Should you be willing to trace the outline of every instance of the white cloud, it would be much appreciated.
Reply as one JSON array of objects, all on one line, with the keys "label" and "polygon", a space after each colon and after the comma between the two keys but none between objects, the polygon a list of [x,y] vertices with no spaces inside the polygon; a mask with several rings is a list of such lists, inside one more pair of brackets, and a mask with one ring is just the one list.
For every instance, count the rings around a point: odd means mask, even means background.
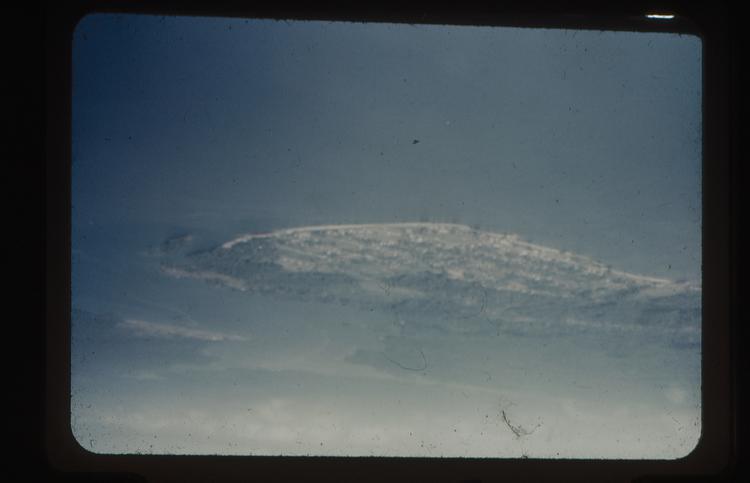
[{"label": "white cloud", "polygon": [[614,270],[590,258],[523,241],[517,235],[486,232],[462,225],[438,223],[396,223],[392,224],[331,225],[300,227],[238,237],[211,251],[186,256],[162,267],[164,273],[175,278],[195,278],[238,290],[290,299],[350,304],[366,309],[394,310],[405,317],[428,319],[449,331],[507,329],[517,332],[582,331],[615,331],[646,330],[672,337],[688,346],[698,341],[700,322],[700,286]]},{"label": "white cloud", "polygon": [[245,283],[240,279],[223,274],[211,271],[191,271],[169,266],[163,266],[162,269],[163,273],[175,278],[191,278],[211,282],[217,282],[231,288],[241,291],[245,291],[247,288]]},{"label": "white cloud", "polygon": [[180,338],[214,342],[223,341],[243,341],[248,339],[242,336],[215,331],[211,331],[170,324],[157,323],[133,319],[127,319],[117,324],[118,326],[130,331],[135,335],[142,337],[157,338]]}]

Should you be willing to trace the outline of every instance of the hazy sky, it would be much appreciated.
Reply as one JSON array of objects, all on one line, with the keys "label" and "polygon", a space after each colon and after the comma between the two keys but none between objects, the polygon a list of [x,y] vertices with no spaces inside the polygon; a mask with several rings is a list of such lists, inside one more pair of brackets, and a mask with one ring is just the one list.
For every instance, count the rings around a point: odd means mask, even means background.
[{"label": "hazy sky", "polygon": [[[613,456],[680,455],[690,450],[699,429],[700,336],[684,336],[700,324],[701,44],[697,37],[674,34],[100,15],[83,18],[74,35],[73,124],[73,427],[83,446],[96,451],[322,454]],[[241,234],[275,231],[276,235],[223,251],[219,246]],[[368,225],[350,231],[279,231],[306,225]],[[511,412],[531,433],[522,437],[509,432]],[[370,282],[388,287],[387,300],[366,292]],[[423,222],[420,235],[394,223]],[[482,317],[461,310],[472,303],[482,305]],[[511,330],[510,306],[524,326]],[[577,285],[569,294],[561,288],[574,277]],[[367,261],[347,265],[342,254]],[[602,443],[615,432],[625,441]],[[509,288],[508,274],[525,289]],[[464,228],[482,235],[473,243]],[[391,243],[394,253],[375,249]]]}]

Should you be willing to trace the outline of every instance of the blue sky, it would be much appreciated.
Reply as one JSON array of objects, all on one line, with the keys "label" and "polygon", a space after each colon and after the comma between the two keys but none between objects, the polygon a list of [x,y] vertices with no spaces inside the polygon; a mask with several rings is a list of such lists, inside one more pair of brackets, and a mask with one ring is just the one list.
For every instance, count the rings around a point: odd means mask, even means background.
[{"label": "blue sky", "polygon": [[[81,20],[74,37],[73,95],[74,430],[92,451],[337,453],[351,447],[364,454],[520,455],[522,452],[554,457],[563,434],[580,421],[600,421],[616,395],[631,398],[613,424],[632,429],[634,418],[655,442],[602,444],[603,433],[582,434],[563,456],[627,455],[633,457],[659,451],[669,456],[691,449],[670,423],[695,421],[699,393],[699,335],[684,340],[685,331],[699,324],[701,243],[700,39],[676,34],[94,15]],[[317,225],[359,225],[353,256],[368,255],[368,266],[321,259],[317,249],[282,230]],[[434,417],[448,407],[492,413],[495,432],[505,424],[499,417],[508,408],[539,406],[546,423],[522,441],[485,430],[482,419],[458,418],[435,426]],[[548,312],[539,312],[540,295],[520,290],[512,303],[498,294],[507,289],[506,273],[526,281],[549,278],[550,287],[581,275],[574,302],[561,292],[549,295]],[[220,245],[244,233],[272,232],[271,255],[261,255],[254,240],[222,253]],[[424,414],[419,429],[426,447],[397,432],[396,411]],[[484,304],[488,309],[480,318],[440,304],[444,317],[426,323],[436,300]],[[371,248],[391,239],[406,270],[373,273],[388,264]],[[403,393],[409,410],[392,407],[394,397],[381,396],[379,414],[357,411],[362,397]],[[210,380],[215,394],[257,390],[243,396],[260,416],[199,390]],[[450,248],[465,226],[484,240],[460,258]],[[364,295],[370,282],[401,291],[399,305]],[[490,273],[471,261],[488,250],[510,250]],[[187,438],[192,414],[215,431],[214,440]],[[341,231],[322,230],[315,243],[342,254]],[[424,251],[397,223],[427,223]],[[510,330],[501,311],[520,303],[514,316],[533,320],[521,329]],[[260,264],[272,259],[281,271],[242,272],[241,263]],[[586,346],[600,360],[596,370],[570,352]],[[496,324],[491,344],[484,333],[447,329]],[[549,381],[576,381],[589,388],[579,395]],[[554,327],[565,335],[561,341],[529,327]],[[430,354],[430,370],[406,371]],[[300,381],[319,380],[319,389],[297,387]],[[420,269],[443,278],[412,279]],[[429,260],[425,266],[408,264],[409,256]],[[508,347],[511,356],[499,356],[493,347]],[[623,300],[612,283],[631,291]],[[513,236],[503,245],[494,234]],[[248,434],[276,434],[266,440]]]}]

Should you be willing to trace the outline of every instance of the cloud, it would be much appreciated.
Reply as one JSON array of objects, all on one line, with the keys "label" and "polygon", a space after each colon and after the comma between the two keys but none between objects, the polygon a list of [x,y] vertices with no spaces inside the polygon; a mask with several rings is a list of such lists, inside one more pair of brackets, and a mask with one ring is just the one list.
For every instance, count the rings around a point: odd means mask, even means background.
[{"label": "cloud", "polygon": [[396,223],[388,224],[330,225],[300,227],[240,236],[212,250],[191,254],[162,264],[163,274],[178,278],[193,278],[248,293],[258,293],[291,300],[309,300],[391,312],[404,322],[404,330],[419,330],[419,324],[450,332],[479,333],[501,330],[524,335],[593,332],[620,332],[645,331],[666,336],[682,347],[693,347],[700,341],[700,287],[694,284],[644,276],[613,269],[588,257],[526,242],[516,235],[487,232],[456,224],[430,223]]},{"label": "cloud", "polygon": [[140,337],[155,338],[164,338],[169,339],[178,338],[212,342],[227,341],[242,341],[247,340],[245,337],[216,331],[209,331],[170,324],[156,323],[140,320],[128,319],[119,323],[118,326],[130,331],[135,335]]},{"label": "cloud", "polygon": [[156,324],[133,318],[126,318],[113,313],[105,314],[92,312],[75,307],[71,314],[71,373],[79,390],[91,383],[82,381],[95,377],[113,380],[125,375],[132,380],[146,380],[154,374],[161,374],[161,370],[190,365],[207,366],[217,361],[217,356],[206,349],[230,344],[217,344],[216,341],[241,339],[228,339],[233,335],[174,324]]},{"label": "cloud", "polygon": [[163,266],[162,271],[166,274],[175,278],[191,278],[205,281],[218,283],[237,290],[244,291],[248,288],[242,280],[223,274],[210,271],[186,271],[175,267]]}]

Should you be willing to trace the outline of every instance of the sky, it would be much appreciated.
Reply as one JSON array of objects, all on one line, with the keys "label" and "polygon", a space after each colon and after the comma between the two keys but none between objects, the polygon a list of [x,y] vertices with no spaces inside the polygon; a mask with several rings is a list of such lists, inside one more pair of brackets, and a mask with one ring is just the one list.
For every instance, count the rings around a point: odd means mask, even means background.
[{"label": "sky", "polygon": [[97,14],[84,17],[74,33],[72,245],[73,274],[72,428],[83,448],[106,453],[385,455],[397,456],[678,457],[690,452],[700,433],[701,139],[701,47],[700,38],[679,34],[257,20]]}]

